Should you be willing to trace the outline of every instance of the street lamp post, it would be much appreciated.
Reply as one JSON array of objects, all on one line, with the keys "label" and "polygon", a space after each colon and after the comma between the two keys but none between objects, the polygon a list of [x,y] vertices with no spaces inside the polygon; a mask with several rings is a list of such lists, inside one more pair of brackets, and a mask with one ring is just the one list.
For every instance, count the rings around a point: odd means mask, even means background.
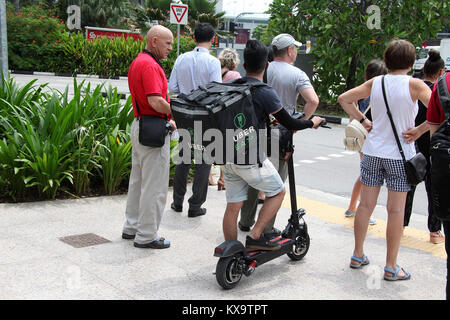
[{"label": "street lamp post", "polygon": [[7,40],[7,33],[6,26],[7,28],[6,19],[6,5],[5,0],[0,0],[0,68],[3,74],[5,79],[8,79],[8,61]]}]

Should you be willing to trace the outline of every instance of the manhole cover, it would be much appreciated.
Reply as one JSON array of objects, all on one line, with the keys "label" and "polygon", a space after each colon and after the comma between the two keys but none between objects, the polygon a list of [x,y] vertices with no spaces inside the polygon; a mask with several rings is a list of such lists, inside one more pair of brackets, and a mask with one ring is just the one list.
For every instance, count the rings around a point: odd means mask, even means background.
[{"label": "manhole cover", "polygon": [[59,240],[76,248],[81,248],[96,245],[107,243],[111,241],[92,233],[86,233],[88,234],[75,235],[59,238]]}]

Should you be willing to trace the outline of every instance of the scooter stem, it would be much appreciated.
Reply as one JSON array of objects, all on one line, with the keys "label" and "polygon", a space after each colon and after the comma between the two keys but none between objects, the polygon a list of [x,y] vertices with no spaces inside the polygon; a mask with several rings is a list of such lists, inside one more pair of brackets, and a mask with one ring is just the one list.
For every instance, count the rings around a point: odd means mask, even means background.
[{"label": "scooter stem", "polygon": [[289,185],[290,197],[291,207],[291,211],[292,215],[296,214],[298,209],[297,208],[296,190],[295,179],[294,167],[293,158],[294,149],[293,142],[293,134],[291,134],[290,140],[291,150],[292,148],[292,153],[288,161],[288,169]]}]

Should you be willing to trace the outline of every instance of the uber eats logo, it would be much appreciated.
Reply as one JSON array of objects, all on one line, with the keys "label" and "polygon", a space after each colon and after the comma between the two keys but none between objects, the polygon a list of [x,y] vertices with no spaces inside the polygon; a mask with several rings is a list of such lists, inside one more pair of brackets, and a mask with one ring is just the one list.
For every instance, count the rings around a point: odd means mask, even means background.
[{"label": "uber eats logo", "polygon": [[247,121],[246,117],[243,113],[239,113],[233,118],[233,122],[235,127],[237,130],[234,135],[233,139],[235,143],[235,150],[239,150],[241,148],[246,146],[250,141],[254,139],[254,134],[256,134],[255,128],[252,126],[248,127],[250,128],[243,129],[245,126]]},{"label": "uber eats logo", "polygon": [[244,127],[246,123],[246,118],[244,114],[242,113],[238,113],[234,118],[234,124],[235,128],[240,129]]}]

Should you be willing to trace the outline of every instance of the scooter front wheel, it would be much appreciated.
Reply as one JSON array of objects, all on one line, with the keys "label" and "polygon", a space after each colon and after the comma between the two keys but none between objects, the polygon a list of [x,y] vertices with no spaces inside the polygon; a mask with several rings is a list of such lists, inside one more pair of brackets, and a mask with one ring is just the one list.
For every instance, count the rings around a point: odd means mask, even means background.
[{"label": "scooter front wheel", "polygon": [[301,260],[307,253],[309,249],[310,243],[310,238],[308,233],[304,233],[304,234],[297,236],[294,244],[291,251],[287,253],[288,257],[292,260],[297,261]]},{"label": "scooter front wheel", "polygon": [[240,261],[239,256],[232,256],[228,257],[220,258],[216,267],[216,278],[219,284],[225,289],[231,289],[235,287],[240,281],[242,277],[243,273],[243,269]]}]

